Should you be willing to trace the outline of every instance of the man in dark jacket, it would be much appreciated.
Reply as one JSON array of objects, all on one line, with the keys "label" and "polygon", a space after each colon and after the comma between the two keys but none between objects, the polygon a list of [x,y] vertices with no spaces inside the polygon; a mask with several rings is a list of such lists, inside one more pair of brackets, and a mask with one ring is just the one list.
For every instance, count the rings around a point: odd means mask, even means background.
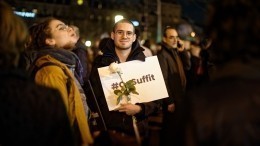
[{"label": "man in dark jacket", "polygon": [[[100,107],[102,115],[104,119],[104,123],[109,132],[112,131],[117,135],[110,136],[114,138],[112,138],[112,145],[137,145],[135,138],[135,132],[134,132],[132,116],[135,116],[137,120],[137,125],[140,135],[144,138],[148,136],[148,116],[153,113],[158,109],[158,104],[154,102],[140,103],[132,104],[130,103],[119,106],[119,110],[109,111],[104,94],[102,88],[97,68],[108,66],[112,63],[115,62],[121,63],[133,60],[145,61],[145,56],[143,52],[143,48],[140,47],[136,38],[134,26],[129,20],[123,19],[116,23],[111,34],[111,39],[108,40],[105,47],[102,49],[103,55],[98,56],[94,61],[93,67],[90,76],[90,81],[94,90],[95,95],[98,102],[98,106]],[[92,100],[89,104],[93,104]],[[105,145],[109,144],[105,142]]]},{"label": "man in dark jacket", "polygon": [[171,141],[172,137],[172,132],[168,130],[174,126],[176,127],[175,112],[178,108],[178,101],[184,96],[186,85],[186,81],[185,70],[190,70],[190,60],[187,52],[184,47],[183,42],[179,39],[178,34],[175,28],[171,27],[167,27],[164,31],[163,37],[162,48],[157,54],[158,58],[166,85],[168,91],[169,97],[162,100],[163,102],[162,106],[163,114],[163,125],[161,135],[161,145],[165,146],[166,145],[172,145]]},{"label": "man in dark jacket", "polygon": [[[90,70],[90,66],[87,49],[86,45],[83,43],[80,37],[80,31],[78,27],[74,25],[70,25],[70,26],[75,32],[75,37],[76,41],[75,48],[71,51],[73,52],[77,55],[81,63],[82,67],[82,79],[81,84],[84,84],[85,81],[87,81],[89,74]],[[80,65],[79,63],[78,65]]]}]

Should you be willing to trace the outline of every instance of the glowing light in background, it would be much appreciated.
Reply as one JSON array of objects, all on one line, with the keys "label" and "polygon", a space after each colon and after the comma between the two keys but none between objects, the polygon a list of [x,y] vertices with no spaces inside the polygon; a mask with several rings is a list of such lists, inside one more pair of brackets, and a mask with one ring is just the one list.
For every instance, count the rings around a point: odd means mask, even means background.
[{"label": "glowing light in background", "polygon": [[77,4],[80,5],[81,5],[85,2],[82,0],[77,0]]},{"label": "glowing light in background", "polygon": [[195,37],[196,33],[195,32],[191,32],[191,37]]},{"label": "glowing light in background", "polygon": [[115,23],[123,19],[124,17],[121,15],[116,15],[115,18]]},{"label": "glowing light in background", "polygon": [[134,25],[135,26],[139,26],[139,22],[137,21],[131,21]]},{"label": "glowing light in background", "polygon": [[26,12],[18,11],[14,11],[15,14],[20,16],[23,17],[27,17],[34,18],[36,14],[33,12]]},{"label": "glowing light in background", "polygon": [[85,43],[86,46],[89,47],[91,46],[91,41],[87,40]]}]

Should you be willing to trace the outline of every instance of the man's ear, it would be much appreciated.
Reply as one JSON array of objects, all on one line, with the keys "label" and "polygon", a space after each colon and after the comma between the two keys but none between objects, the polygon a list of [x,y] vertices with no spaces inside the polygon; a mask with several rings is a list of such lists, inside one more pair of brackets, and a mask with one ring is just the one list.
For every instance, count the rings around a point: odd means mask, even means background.
[{"label": "man's ear", "polygon": [[133,43],[136,39],[136,35],[135,33],[133,37],[135,37],[133,39]]},{"label": "man's ear", "polygon": [[54,46],[56,42],[55,41],[54,39],[49,38],[48,37],[45,41],[46,44],[52,46]]},{"label": "man's ear", "polygon": [[162,38],[163,42],[166,42],[166,38],[164,37]]},{"label": "man's ear", "polygon": [[111,32],[111,39],[114,40],[114,37],[115,33],[113,32]]}]

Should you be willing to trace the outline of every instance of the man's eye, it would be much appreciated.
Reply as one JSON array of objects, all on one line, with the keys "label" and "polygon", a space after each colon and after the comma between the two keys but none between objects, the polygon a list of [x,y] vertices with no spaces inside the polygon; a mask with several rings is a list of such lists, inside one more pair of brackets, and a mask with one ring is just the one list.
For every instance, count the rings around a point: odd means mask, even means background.
[{"label": "man's eye", "polygon": [[129,36],[133,34],[132,32],[127,32],[128,37]]}]

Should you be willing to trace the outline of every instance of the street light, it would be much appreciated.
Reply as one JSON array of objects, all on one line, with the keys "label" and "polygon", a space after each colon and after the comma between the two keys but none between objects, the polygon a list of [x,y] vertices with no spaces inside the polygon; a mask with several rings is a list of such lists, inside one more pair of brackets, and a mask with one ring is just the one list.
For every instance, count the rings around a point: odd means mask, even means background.
[{"label": "street light", "polygon": [[135,21],[131,21],[134,25],[135,27],[139,26],[139,22],[134,20]]},{"label": "street light", "polygon": [[115,23],[123,19],[124,17],[121,15],[116,15],[115,18]]},{"label": "street light", "polygon": [[82,0],[77,0],[77,4],[80,5],[81,5],[85,2]]},{"label": "street light", "polygon": [[91,41],[87,40],[85,43],[86,46],[89,47],[91,46]]}]

